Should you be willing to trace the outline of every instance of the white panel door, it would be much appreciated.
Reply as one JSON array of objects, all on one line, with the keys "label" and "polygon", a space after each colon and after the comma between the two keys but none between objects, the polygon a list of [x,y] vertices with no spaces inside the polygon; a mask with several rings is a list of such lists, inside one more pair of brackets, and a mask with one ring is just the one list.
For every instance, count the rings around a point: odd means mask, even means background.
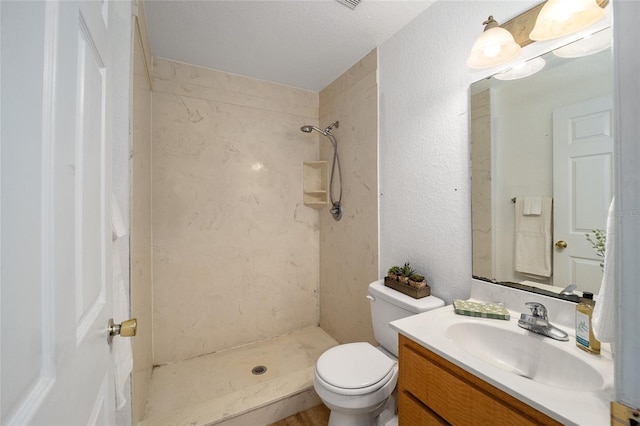
[{"label": "white panel door", "polygon": [[59,425],[114,424],[115,410],[111,356],[107,340],[107,322],[111,312],[111,219],[110,214],[111,150],[108,121],[109,91],[107,80],[109,51],[108,4],[100,1],[77,2],[73,1],[1,1],[2,63],[1,227],[1,423],[5,425]]},{"label": "white panel door", "polygon": [[554,175],[554,242],[563,241],[567,244],[566,248],[554,247],[553,285],[562,286],[575,283],[580,290],[598,293],[602,277],[601,263],[603,259],[597,256],[595,251],[585,237],[586,233],[592,234],[593,229],[605,230],[606,224],[606,217],[613,190],[613,138],[612,97],[602,97],[557,109],[553,113]]}]

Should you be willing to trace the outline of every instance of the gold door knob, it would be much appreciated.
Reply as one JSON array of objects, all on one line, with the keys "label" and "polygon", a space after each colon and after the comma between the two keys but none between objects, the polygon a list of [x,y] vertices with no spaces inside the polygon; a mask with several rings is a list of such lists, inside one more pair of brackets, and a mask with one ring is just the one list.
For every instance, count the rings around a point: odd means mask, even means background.
[{"label": "gold door knob", "polygon": [[556,242],[555,246],[559,249],[564,249],[568,247],[568,246],[567,242],[563,240],[560,240]]},{"label": "gold door knob", "polygon": [[123,337],[133,337],[136,335],[137,327],[137,319],[131,319],[124,321],[120,324],[114,324],[112,317],[108,322],[108,334],[107,338],[109,345],[115,336],[119,335]]}]

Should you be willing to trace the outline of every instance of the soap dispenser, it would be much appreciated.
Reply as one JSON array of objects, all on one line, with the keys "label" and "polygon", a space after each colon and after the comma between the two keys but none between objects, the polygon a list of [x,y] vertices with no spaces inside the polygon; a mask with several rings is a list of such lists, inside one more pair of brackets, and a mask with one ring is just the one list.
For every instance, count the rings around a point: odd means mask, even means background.
[{"label": "soap dispenser", "polygon": [[600,343],[594,336],[592,325],[592,318],[595,302],[593,299],[593,294],[589,292],[584,292],[582,297],[576,308],[576,345],[580,348],[592,354],[600,354]]}]

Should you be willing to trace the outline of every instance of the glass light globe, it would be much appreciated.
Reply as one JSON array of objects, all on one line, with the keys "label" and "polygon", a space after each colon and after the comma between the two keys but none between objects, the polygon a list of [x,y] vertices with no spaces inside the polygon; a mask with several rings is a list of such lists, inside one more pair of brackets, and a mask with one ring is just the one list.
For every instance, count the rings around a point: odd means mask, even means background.
[{"label": "glass light globe", "polygon": [[529,36],[530,40],[539,41],[550,40],[574,33],[586,28],[600,19],[604,16],[604,11],[596,2],[596,0],[548,0],[543,7],[538,16],[534,27]]},{"label": "glass light globe", "polygon": [[524,78],[532,75],[543,69],[546,63],[542,57],[538,57],[518,65],[507,71],[495,74],[493,77],[499,80],[514,80]]},{"label": "glass light globe", "polygon": [[487,68],[504,64],[514,59],[519,55],[521,48],[515,41],[510,32],[500,27],[496,26],[495,27],[485,30],[473,45],[471,53],[466,63],[468,67],[476,69]]}]

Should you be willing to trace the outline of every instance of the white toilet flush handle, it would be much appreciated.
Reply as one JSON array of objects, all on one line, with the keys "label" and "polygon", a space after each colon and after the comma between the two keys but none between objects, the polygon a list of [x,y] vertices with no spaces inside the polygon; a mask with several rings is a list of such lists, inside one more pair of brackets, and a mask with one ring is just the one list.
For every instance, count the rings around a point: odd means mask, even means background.
[{"label": "white toilet flush handle", "polygon": [[366,298],[370,300],[370,301],[374,301],[376,300],[374,296],[368,294],[367,296],[366,294]]}]

